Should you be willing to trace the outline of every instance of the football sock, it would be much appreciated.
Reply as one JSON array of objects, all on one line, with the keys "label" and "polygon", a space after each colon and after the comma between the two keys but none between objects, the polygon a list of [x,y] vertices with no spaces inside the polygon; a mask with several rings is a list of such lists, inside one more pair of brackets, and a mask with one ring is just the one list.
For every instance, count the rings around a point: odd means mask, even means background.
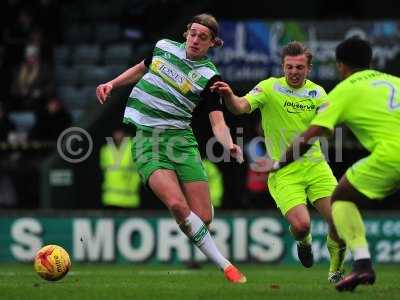
[{"label": "football sock", "polygon": [[308,245],[312,244],[312,239],[311,232],[308,233],[304,238],[300,239],[299,240],[293,232],[291,226],[289,226],[289,230],[294,238],[298,243],[298,244],[303,245]]},{"label": "football sock", "polygon": [[179,225],[181,229],[197,247],[201,250],[204,255],[216,264],[219,268],[223,270],[231,264],[220,252],[217,248],[206,226],[200,218],[195,214],[192,211],[189,216],[185,220],[183,223]]},{"label": "football sock", "polygon": [[339,236],[345,243],[352,253],[354,260],[370,258],[370,254],[368,248],[368,242],[367,244],[365,229],[363,221],[359,211],[357,207],[353,202],[347,201],[334,201],[332,205],[332,215],[335,226]]},{"label": "football sock", "polygon": [[328,251],[330,255],[330,263],[329,272],[335,272],[343,270],[344,261],[346,252],[346,247],[344,246],[341,247],[338,242],[337,242],[331,238],[328,233],[327,238],[327,245]]}]

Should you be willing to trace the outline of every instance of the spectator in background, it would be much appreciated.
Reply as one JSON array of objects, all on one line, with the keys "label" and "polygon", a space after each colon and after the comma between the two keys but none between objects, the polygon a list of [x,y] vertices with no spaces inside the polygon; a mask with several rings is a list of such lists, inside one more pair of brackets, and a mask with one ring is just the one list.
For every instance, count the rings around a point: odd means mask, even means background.
[{"label": "spectator in background", "polygon": [[0,97],[0,103],[4,103],[9,97],[10,88],[10,81],[11,83],[10,76],[10,69],[6,62],[5,57],[4,48],[0,47],[0,71],[1,69],[0,76],[0,88],[3,92],[1,96]]},{"label": "spectator in background", "polygon": [[137,208],[140,203],[140,190],[141,182],[140,177],[133,162],[131,154],[131,149],[132,143],[130,138],[126,137],[124,131],[121,129],[116,129],[113,133],[113,143],[108,142],[100,148],[100,165],[103,172],[102,197],[102,202],[105,207],[110,208]]},{"label": "spectator in background", "polygon": [[[5,154],[2,151],[0,158],[0,207],[11,207],[15,206],[17,202],[16,192],[11,178],[9,174],[7,164],[8,166],[9,155]],[[7,142],[8,140],[9,133],[15,130],[15,126],[13,122],[9,118],[7,112],[4,108],[0,102],[0,143]]]},{"label": "spectator in background", "polygon": [[54,91],[53,74],[51,67],[41,59],[41,49],[40,45],[41,41],[41,37],[40,33],[36,32],[32,35],[32,39],[25,49],[25,57],[17,71],[16,75],[14,76],[14,80],[12,88],[12,96],[14,96],[14,103],[10,103],[11,107],[19,109],[38,109],[42,104]]},{"label": "spectator in background", "polygon": [[224,185],[223,176],[221,172],[216,164],[207,159],[206,159],[204,160],[203,161],[203,165],[207,174],[208,178],[210,197],[212,204],[213,208],[220,208],[222,205],[223,198],[224,192]]},{"label": "spectator in background", "polygon": [[33,26],[33,18],[31,13],[26,9],[22,9],[22,4],[17,1],[7,1],[7,3],[2,4],[2,8],[0,11],[1,19],[0,17],[1,27],[1,38],[0,43],[3,47],[4,51],[3,56],[3,61],[0,66],[1,70],[0,75],[0,87],[2,91],[1,98],[0,100],[5,101],[10,98],[11,89],[13,74],[13,68],[20,63],[23,57],[24,49],[25,45],[27,42]]},{"label": "spectator in background", "polygon": [[6,142],[8,138],[9,133],[15,130],[15,125],[9,118],[7,112],[4,108],[2,104],[0,102],[0,142]]},{"label": "spectator in background", "polygon": [[248,166],[246,174],[246,192],[244,195],[243,201],[247,207],[256,209],[271,207],[269,201],[266,201],[266,196],[265,191],[268,191],[267,180],[268,174],[265,170],[265,163],[266,165],[269,158],[266,149],[262,129],[260,123],[257,123],[254,131],[256,135],[249,142],[245,144],[244,149]]},{"label": "spectator in background", "polygon": [[14,12],[10,10],[11,17],[8,15],[4,17],[10,18],[7,23],[3,31],[4,43],[6,51],[6,55],[8,60],[11,64],[15,64],[23,58],[23,51],[24,47],[29,40],[29,37],[34,27],[34,19],[32,14],[30,10],[25,8],[19,8],[17,6],[12,8],[14,8]]},{"label": "spectator in background", "polygon": [[49,99],[44,110],[39,110],[36,114],[36,121],[34,125],[29,134],[29,138],[33,140],[49,141],[53,141],[57,139],[60,133],[71,125],[72,121],[71,115],[65,108],[63,104],[60,99],[56,97],[53,97]]}]

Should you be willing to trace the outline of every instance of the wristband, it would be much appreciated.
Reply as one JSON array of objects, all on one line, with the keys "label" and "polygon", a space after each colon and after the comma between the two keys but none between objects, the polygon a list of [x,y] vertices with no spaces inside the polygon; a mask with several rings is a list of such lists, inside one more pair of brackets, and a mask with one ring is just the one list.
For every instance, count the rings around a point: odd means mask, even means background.
[{"label": "wristband", "polygon": [[275,161],[273,164],[271,169],[274,171],[278,170],[282,167],[281,166],[279,161]]}]

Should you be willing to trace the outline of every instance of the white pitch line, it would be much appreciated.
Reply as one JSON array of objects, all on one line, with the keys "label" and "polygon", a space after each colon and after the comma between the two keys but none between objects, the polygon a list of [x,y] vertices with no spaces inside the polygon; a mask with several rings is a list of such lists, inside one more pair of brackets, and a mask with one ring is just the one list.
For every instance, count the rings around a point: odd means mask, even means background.
[{"label": "white pitch line", "polygon": [[[175,275],[188,275],[195,274],[199,275],[197,271],[189,270],[173,270],[151,271],[145,271],[147,270],[140,271],[130,270],[129,275],[136,274],[143,276],[152,276],[156,275],[160,276]],[[112,271],[110,272],[105,271],[101,272],[83,271],[70,271],[67,276],[77,276],[81,275],[85,276],[90,275],[100,275],[109,276]]]},{"label": "white pitch line", "polygon": [[[201,275],[195,270],[167,270],[153,271],[139,270],[141,271],[130,270],[129,273],[130,275],[135,274],[143,276],[158,276],[179,275]],[[105,271],[101,272],[91,271],[69,271],[67,276],[90,276],[94,275],[107,276],[115,272],[109,272]],[[21,272],[5,271],[0,271],[0,276],[30,276],[35,272],[33,271]]]}]

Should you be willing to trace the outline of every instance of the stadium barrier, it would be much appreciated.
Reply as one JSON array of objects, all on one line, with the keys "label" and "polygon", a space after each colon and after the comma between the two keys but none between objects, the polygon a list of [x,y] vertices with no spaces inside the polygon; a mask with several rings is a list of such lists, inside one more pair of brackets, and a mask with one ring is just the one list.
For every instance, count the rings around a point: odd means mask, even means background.
[{"label": "stadium barrier", "polygon": [[[0,254],[0,262],[31,262],[38,249],[47,244],[57,244],[63,246],[70,254],[74,262],[112,263],[175,263],[189,261],[205,262],[205,256],[194,248],[186,236],[181,233],[174,220],[166,213],[158,213],[138,211],[125,211],[109,212],[101,211],[57,212],[31,214],[11,213],[0,217],[0,239],[1,243]],[[297,261],[296,245],[289,233],[287,224],[277,213],[243,212],[238,211],[230,212],[218,212],[211,226],[211,231],[220,250],[233,261],[274,264],[278,263],[291,264]],[[390,214],[365,214],[366,228],[372,254],[377,263],[400,263],[400,221],[392,211]],[[312,222],[313,245],[315,261],[319,263],[328,261],[329,256],[326,245],[327,224],[315,215]]]}]

